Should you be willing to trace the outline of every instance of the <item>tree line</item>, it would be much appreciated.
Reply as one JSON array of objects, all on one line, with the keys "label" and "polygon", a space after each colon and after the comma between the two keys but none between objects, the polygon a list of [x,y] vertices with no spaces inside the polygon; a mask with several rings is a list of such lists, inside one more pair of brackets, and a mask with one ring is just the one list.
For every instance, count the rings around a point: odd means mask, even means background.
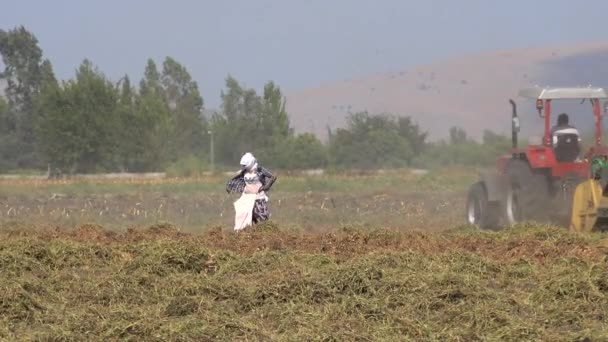
[{"label": "tree line", "polygon": [[266,83],[261,94],[240,84],[235,78],[228,76],[221,94],[221,110],[211,115],[204,115],[204,102],[197,85],[185,67],[172,57],[166,57],[160,66],[150,58],[145,65],[142,79],[136,84],[126,75],[116,81],[110,80],[87,58],[79,65],[72,80],[60,81],[55,77],[51,62],[44,57],[36,36],[22,26],[6,31],[0,29],[0,52],[3,64],[0,80],[4,93],[0,98],[0,172],[51,168],[52,172],[71,173],[113,172],[121,171],[136,172],[167,170],[187,171],[209,169],[210,152],[214,154],[214,162],[220,166],[233,166],[244,152],[252,151],[270,167],[282,169],[331,168],[379,168],[487,162],[494,150],[508,145],[506,138],[487,131],[481,144],[468,139],[464,130],[454,127],[450,140],[437,143],[427,143],[427,133],[408,117],[386,114],[354,113],[349,116],[345,127],[328,132],[328,142],[322,143],[313,133],[296,134],[291,127],[284,97],[279,86],[272,82]]}]

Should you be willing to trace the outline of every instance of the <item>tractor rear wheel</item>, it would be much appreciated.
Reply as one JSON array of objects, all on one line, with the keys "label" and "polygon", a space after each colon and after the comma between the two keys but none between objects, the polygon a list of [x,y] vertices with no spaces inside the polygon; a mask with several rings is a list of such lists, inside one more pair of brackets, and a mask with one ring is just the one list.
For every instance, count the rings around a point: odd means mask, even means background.
[{"label": "tractor rear wheel", "polygon": [[506,196],[504,203],[504,214],[506,222],[510,225],[529,220],[545,220],[550,213],[549,206],[551,202],[549,194],[549,183],[546,175],[539,172],[534,172],[526,161],[518,159],[513,159],[507,164],[506,171],[508,186]]},{"label": "tractor rear wheel", "polygon": [[466,208],[467,222],[470,224],[482,229],[494,229],[498,227],[499,219],[499,212],[497,203],[488,202],[488,196],[483,182],[477,182],[471,186],[468,194]]}]

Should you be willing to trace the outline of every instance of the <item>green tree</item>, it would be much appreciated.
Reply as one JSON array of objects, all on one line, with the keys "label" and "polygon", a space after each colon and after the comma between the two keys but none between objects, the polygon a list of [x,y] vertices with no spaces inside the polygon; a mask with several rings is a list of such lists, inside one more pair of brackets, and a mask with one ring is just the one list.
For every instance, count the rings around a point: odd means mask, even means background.
[{"label": "green tree", "polygon": [[169,144],[173,137],[174,125],[167,101],[167,97],[161,83],[161,77],[155,62],[149,59],[146,65],[143,78],[140,83],[139,95],[136,99],[132,126],[135,130],[131,136],[132,153],[129,158],[129,168],[134,171],[159,170],[165,167],[171,158],[171,144]]},{"label": "green tree", "polygon": [[256,119],[257,124],[256,131],[257,131],[255,143],[257,153],[264,159],[274,159],[279,152],[278,149],[281,149],[293,142],[290,140],[293,135],[293,131],[290,126],[285,99],[279,87],[274,84],[275,83],[271,81],[265,84],[263,96],[260,98],[262,108]]},{"label": "green tree", "polygon": [[398,122],[399,135],[405,138],[412,150],[412,156],[407,161],[408,164],[411,164],[413,158],[420,156],[424,151],[427,145],[426,140],[428,136],[428,133],[422,131],[418,124],[415,124],[410,117],[399,117]]},{"label": "green tree", "polygon": [[208,124],[206,120],[202,115],[203,109],[203,99],[199,92],[197,83],[193,81],[186,68],[170,57],[167,57],[163,64],[163,71],[161,80],[174,125],[174,134],[172,142],[175,159],[183,158],[192,155],[202,156],[206,152],[206,147]]},{"label": "green tree", "polygon": [[8,104],[5,99],[1,96],[0,97],[0,132],[4,132],[8,130],[9,122],[8,112],[9,108]]},{"label": "green tree", "polygon": [[398,167],[406,165],[413,155],[413,151],[409,144],[407,139],[399,134],[399,127],[394,117],[385,114],[371,115],[366,112],[358,112],[350,115],[347,121],[347,127],[340,129],[333,133],[329,146],[330,162],[337,167],[351,167],[369,169],[385,167]]},{"label": "green tree", "polygon": [[[212,125],[216,142],[216,149],[220,162],[230,165],[240,158],[243,153],[248,151],[256,153],[260,158],[264,157],[264,144],[262,141],[267,139],[264,136],[262,121],[263,105],[261,98],[256,94],[255,90],[241,87],[237,80],[229,75],[226,80],[226,89],[221,92],[222,106],[222,112],[214,115],[212,119]],[[262,150],[261,154],[256,151]]]},{"label": "green tree", "polygon": [[450,139],[450,143],[455,145],[459,144],[463,144],[467,142],[468,139],[467,134],[465,130],[459,127],[451,127],[449,131]]},{"label": "green tree", "polygon": [[264,86],[263,105],[263,109],[262,126],[266,135],[278,138],[285,138],[294,133],[290,127],[290,124],[288,114],[286,110],[286,101],[279,87],[274,84],[274,82],[269,82]]},{"label": "green tree", "polygon": [[89,60],[85,60],[78,69],[75,79],[69,81],[58,87],[47,87],[40,104],[48,109],[39,122],[40,148],[46,160],[53,165],[69,172],[95,172],[101,170],[111,170],[116,169],[115,163],[119,140],[120,121],[118,117],[117,102],[118,94],[113,84],[104,77],[92,64]]},{"label": "green tree", "polygon": [[482,141],[484,145],[489,145],[493,146],[498,145],[508,146],[510,142],[508,138],[503,135],[498,134],[490,130],[484,130],[482,138]]},{"label": "green tree", "polygon": [[427,147],[422,155],[417,158],[416,162],[419,166],[428,167],[441,167],[453,165],[472,166],[487,166],[494,163],[497,157],[505,153],[508,149],[510,141],[507,137],[500,135],[488,130],[484,131],[482,143],[462,137],[467,134],[462,130],[454,128],[450,131],[452,135],[449,142],[442,141],[431,144]]},{"label": "green tree", "polygon": [[308,133],[304,133],[296,136],[291,136],[284,138],[281,144],[277,145],[277,150],[275,156],[271,159],[273,167],[284,169],[310,169],[327,167],[328,157],[326,148],[314,134]]},{"label": "green tree", "polygon": [[32,167],[41,166],[35,150],[36,136],[34,129],[37,114],[36,105],[36,99],[47,86],[54,86],[56,82],[50,61],[44,59],[36,37],[22,26],[6,31],[0,29],[0,52],[5,69],[0,74],[0,79],[6,82],[5,95],[8,101],[3,118],[4,122],[0,149],[4,151],[0,153],[5,156],[5,165],[11,168],[18,167]]},{"label": "green tree", "polygon": [[487,150],[485,160],[492,162],[500,155],[506,153],[511,146],[511,139],[503,135],[495,133],[490,130],[484,130],[483,137],[483,141],[482,139],[484,150]]},{"label": "green tree", "polygon": [[0,97],[0,172],[5,172],[16,168],[22,151],[16,134],[14,134],[14,124],[8,103],[3,97]]},{"label": "green tree", "polygon": [[141,143],[141,122],[138,120],[136,110],[137,94],[133,88],[129,77],[125,74],[117,83],[119,93],[117,106],[118,118],[120,122],[120,127],[119,131],[120,139],[117,156],[117,163],[122,171],[131,171],[135,170],[140,171],[137,166],[139,160],[142,156],[142,152],[143,147],[138,144]]},{"label": "green tree", "polygon": [[280,88],[272,81],[266,83],[262,96],[258,95],[255,90],[241,86],[235,78],[230,76],[226,78],[225,89],[221,92],[222,104],[222,112],[214,114],[210,123],[216,139],[216,151],[221,163],[230,165],[235,163],[244,152],[252,152],[268,166],[280,168],[312,168],[326,165],[328,159],[326,147],[313,135],[305,134],[295,136],[290,124],[285,99]]}]

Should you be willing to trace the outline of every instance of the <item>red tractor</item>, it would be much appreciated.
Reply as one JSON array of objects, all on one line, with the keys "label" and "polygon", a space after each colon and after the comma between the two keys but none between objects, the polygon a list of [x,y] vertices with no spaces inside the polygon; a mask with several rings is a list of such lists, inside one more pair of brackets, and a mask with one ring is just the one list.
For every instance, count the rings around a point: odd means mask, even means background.
[{"label": "red tractor", "polygon": [[[480,180],[470,187],[466,207],[466,215],[468,223],[483,229],[496,229],[503,225],[510,225],[529,220],[571,225],[574,193],[578,185],[590,178],[592,163],[599,159],[605,160],[608,155],[608,147],[603,145],[601,140],[602,126],[602,108],[600,101],[608,98],[608,94],[603,88],[582,87],[578,88],[547,88],[533,87],[520,90],[519,96],[535,100],[538,114],[544,121],[544,134],[542,138],[530,138],[529,145],[523,149],[518,147],[519,120],[515,102],[510,100],[512,107],[512,147],[509,154],[498,158],[496,171],[482,174]],[[552,134],[551,127],[552,104],[559,100],[588,100],[591,105],[595,126],[595,144],[581,155],[578,137],[568,137],[557,142]],[[605,101],[603,111],[608,111]]]}]

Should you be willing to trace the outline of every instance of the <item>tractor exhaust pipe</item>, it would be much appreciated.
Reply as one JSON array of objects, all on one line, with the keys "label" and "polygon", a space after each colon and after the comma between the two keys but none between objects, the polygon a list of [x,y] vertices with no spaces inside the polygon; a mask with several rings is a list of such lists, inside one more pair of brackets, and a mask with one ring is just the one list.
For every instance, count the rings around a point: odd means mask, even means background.
[{"label": "tractor exhaust pipe", "polygon": [[516,104],[514,100],[510,99],[509,100],[509,101],[512,107],[512,148],[515,149],[518,147],[518,133],[520,130],[519,117],[518,119]]}]

